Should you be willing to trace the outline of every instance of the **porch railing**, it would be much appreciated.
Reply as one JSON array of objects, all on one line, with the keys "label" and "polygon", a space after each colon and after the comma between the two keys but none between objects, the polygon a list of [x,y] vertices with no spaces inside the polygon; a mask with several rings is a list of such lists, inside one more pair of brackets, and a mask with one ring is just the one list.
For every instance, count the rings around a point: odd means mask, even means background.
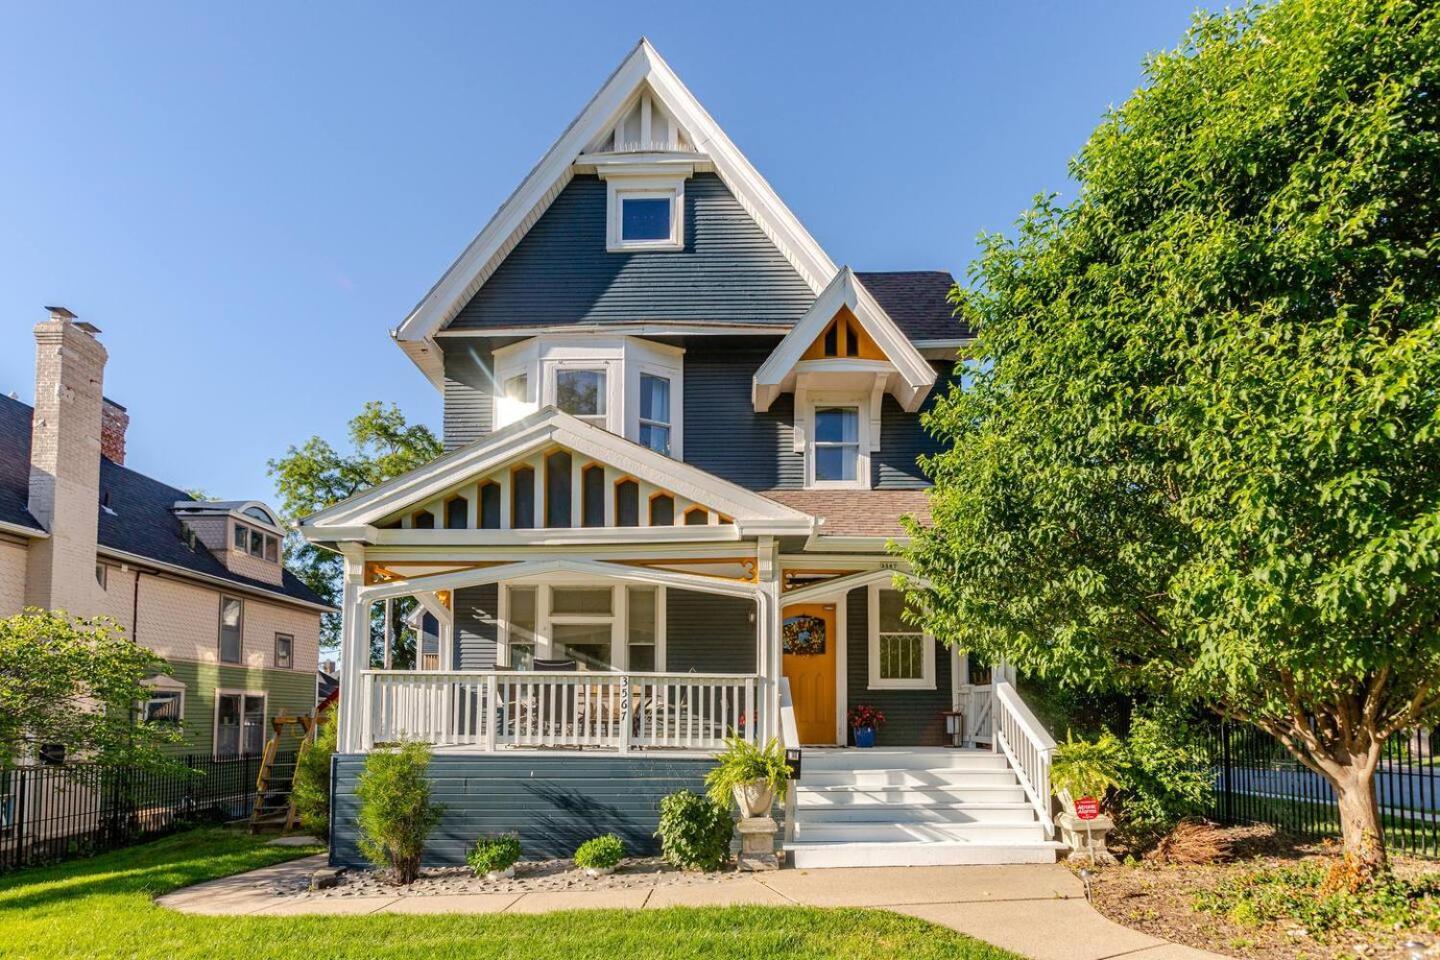
[{"label": "porch railing", "polygon": [[994,685],[994,705],[992,716],[994,748],[1004,753],[1047,832],[1054,829],[1050,809],[1050,766],[1056,743],[1009,682],[997,679]]},{"label": "porch railing", "polygon": [[362,732],[363,749],[403,740],[419,740],[437,746],[468,747],[484,751],[512,748],[560,748],[609,750],[622,753],[646,749],[718,750],[732,732],[754,743],[759,735],[757,677],[746,674],[475,671],[451,672],[369,671],[362,674],[363,701],[368,704]]}]

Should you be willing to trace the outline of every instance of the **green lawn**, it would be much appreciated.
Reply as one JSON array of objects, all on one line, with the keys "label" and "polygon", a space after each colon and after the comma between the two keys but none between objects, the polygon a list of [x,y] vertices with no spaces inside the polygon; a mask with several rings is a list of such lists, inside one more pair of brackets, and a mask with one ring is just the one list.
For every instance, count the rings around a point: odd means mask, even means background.
[{"label": "green lawn", "polygon": [[167,958],[264,958],[268,960],[319,960],[344,957],[387,958],[515,958],[519,960],[649,958],[724,958],[793,957],[928,960],[1014,960],[1014,955],[943,928],[883,911],[748,907],[643,911],[592,911],[534,916],[402,916],[255,918],[196,917],[154,907],[152,897],[182,886],[266,865],[315,851],[268,847],[236,831],[200,830],[87,860],[0,877],[0,958]]}]

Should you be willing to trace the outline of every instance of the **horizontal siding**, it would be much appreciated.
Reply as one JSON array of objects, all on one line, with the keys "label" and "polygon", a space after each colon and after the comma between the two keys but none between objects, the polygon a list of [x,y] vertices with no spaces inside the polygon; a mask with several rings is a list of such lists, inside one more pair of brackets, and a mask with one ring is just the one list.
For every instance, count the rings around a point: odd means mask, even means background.
[{"label": "horizontal siding", "polygon": [[[660,798],[681,789],[703,790],[703,778],[713,762],[694,758],[590,756],[571,754],[552,756],[434,756],[429,767],[433,799],[444,806],[443,818],[426,843],[426,865],[460,865],[479,836],[513,831],[519,835],[525,859],[568,857],[582,841],[607,832],[619,834],[632,854],[643,855],[659,852],[655,838]],[[354,791],[365,762],[364,755],[338,755],[335,764],[331,862],[336,865],[359,865],[365,862],[358,849],[358,800]]]},{"label": "horizontal siding", "polygon": [[495,667],[497,659],[498,619],[498,587],[494,584],[463,588],[454,591],[454,668],[465,670],[489,670]]},{"label": "horizontal siding", "polygon": [[872,453],[872,483],[875,489],[922,489],[931,485],[918,464],[918,457],[938,453],[942,445],[921,425],[921,418],[949,388],[956,365],[950,362],[932,362],[937,372],[936,383],[919,411],[913,414],[905,412],[895,399],[887,394],[883,401],[881,431],[881,450]]},{"label": "horizontal siding", "polygon": [[942,645],[936,651],[936,690],[871,690],[868,686],[869,653],[868,642],[868,589],[858,588],[847,594],[847,697],[850,708],[863,704],[875,707],[885,714],[887,722],[879,731],[877,741],[879,746],[945,745],[948,741],[945,735],[942,713],[951,708],[951,656]]},{"label": "horizontal siding", "polygon": [[312,669],[265,669],[187,661],[171,661],[172,679],[185,685],[181,743],[169,749],[178,753],[213,753],[217,690],[261,691],[267,694],[265,736],[272,734],[269,721],[277,715],[313,714],[316,701],[316,675]]},{"label": "horizontal siding", "polygon": [[777,398],[766,413],[754,413],[751,391],[752,377],[776,342],[760,345],[729,340],[712,344],[692,342],[686,354],[684,370],[685,460],[696,467],[753,490],[803,487],[804,456],[793,451],[794,400],[790,393]]},{"label": "horizontal siding", "polygon": [[754,601],[742,598],[671,589],[666,592],[666,666],[668,671],[691,671],[717,673],[755,673],[756,629],[750,618],[755,608]]},{"label": "horizontal siding", "polygon": [[480,330],[501,326],[681,320],[792,325],[815,299],[808,286],[715,174],[697,174],[685,182],[685,248],[677,252],[615,253],[606,252],[606,186],[597,176],[576,176],[450,324],[450,328]]},{"label": "horizontal siding", "polygon": [[453,449],[479,439],[493,429],[492,393],[491,377],[493,362],[491,352],[471,343],[442,341],[444,371],[443,401],[444,405],[443,424],[445,449]]}]

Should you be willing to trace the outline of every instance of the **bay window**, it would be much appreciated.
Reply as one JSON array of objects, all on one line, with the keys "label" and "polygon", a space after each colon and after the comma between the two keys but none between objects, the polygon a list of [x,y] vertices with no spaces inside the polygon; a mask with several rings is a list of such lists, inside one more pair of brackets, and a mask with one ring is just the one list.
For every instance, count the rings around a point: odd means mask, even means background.
[{"label": "bay window", "polygon": [[639,444],[666,455],[670,455],[670,382],[667,378],[643,372],[640,377]]},{"label": "bay window", "polygon": [[555,371],[555,405],[560,410],[603,428],[606,424],[606,372],[601,370],[562,367]]}]

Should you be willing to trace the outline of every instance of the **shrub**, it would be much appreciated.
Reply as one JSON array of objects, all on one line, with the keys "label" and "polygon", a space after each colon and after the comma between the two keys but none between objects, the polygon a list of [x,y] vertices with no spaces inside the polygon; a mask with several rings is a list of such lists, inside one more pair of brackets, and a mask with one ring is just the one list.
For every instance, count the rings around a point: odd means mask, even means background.
[{"label": "shrub", "polygon": [[584,842],[576,850],[573,858],[576,866],[583,869],[592,869],[609,870],[618,865],[625,855],[625,847],[621,838],[612,833],[602,835]]},{"label": "shrub", "polygon": [[493,872],[503,872],[518,862],[522,854],[521,844],[518,835],[511,833],[480,838],[467,856],[467,862],[477,877]]},{"label": "shrub", "polygon": [[1093,741],[1077,740],[1068,732],[1066,742],[1058,745],[1053,754],[1051,773],[1051,784],[1054,792],[1067,791],[1073,799],[1088,796],[1102,798],[1109,789],[1122,787],[1125,758],[1124,744],[1107,730]]},{"label": "shrub", "polygon": [[727,861],[733,826],[727,807],[688,790],[680,790],[661,799],[659,827],[656,835],[661,840],[662,854],[666,862],[684,869],[710,871],[717,870]]},{"label": "shrub", "polygon": [[330,822],[331,761],[336,749],[337,723],[332,719],[319,725],[312,743],[303,749],[298,759],[292,789],[292,799],[303,828],[321,839],[328,839]]},{"label": "shrub", "polygon": [[378,751],[370,754],[355,789],[359,800],[360,849],[379,868],[392,868],[397,883],[410,884],[418,877],[426,838],[439,821],[443,808],[431,802],[427,768],[430,757],[429,747],[422,743],[408,742],[393,750]]},{"label": "shrub", "polygon": [[728,812],[733,789],[755,781],[764,781],[778,799],[783,800],[786,794],[789,772],[783,749],[773,737],[761,748],[740,737],[733,736],[725,739],[726,750],[717,756],[717,764],[708,773],[705,781],[709,797]]},{"label": "shrub", "polygon": [[1183,820],[1202,816],[1207,811],[1213,787],[1213,775],[1207,752],[1197,733],[1197,726],[1187,712],[1159,705],[1137,707],[1132,716],[1130,733],[1125,742],[1122,778],[1126,787],[1119,819],[1121,830],[1132,844],[1147,846]]}]

